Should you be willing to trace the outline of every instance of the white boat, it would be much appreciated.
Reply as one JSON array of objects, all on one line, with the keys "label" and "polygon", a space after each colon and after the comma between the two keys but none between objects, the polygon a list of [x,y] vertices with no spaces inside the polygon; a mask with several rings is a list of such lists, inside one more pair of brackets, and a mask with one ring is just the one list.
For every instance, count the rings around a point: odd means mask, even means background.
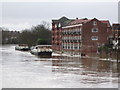
[{"label": "white boat", "polygon": [[32,47],[30,51],[31,53],[32,54],[37,55],[41,57],[51,57],[52,55],[52,46],[50,45],[38,45],[33,47]]},{"label": "white boat", "polygon": [[27,51],[30,50],[28,46],[29,45],[23,44],[19,44],[19,45],[15,47],[15,50]]}]

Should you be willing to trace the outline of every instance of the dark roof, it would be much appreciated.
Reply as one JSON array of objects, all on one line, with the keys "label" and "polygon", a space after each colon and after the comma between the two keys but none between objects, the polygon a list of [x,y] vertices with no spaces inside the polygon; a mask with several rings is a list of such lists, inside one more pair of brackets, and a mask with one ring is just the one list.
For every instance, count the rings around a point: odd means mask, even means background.
[{"label": "dark roof", "polygon": [[[53,23],[59,24],[60,23],[62,27],[72,25],[80,24],[84,24],[92,20],[96,19],[97,20],[97,19],[96,18],[92,19],[82,18],[84,19],[77,19],[79,18],[75,19],[68,19],[68,18],[64,16],[59,19],[53,19],[52,22]],[[102,23],[107,24],[108,27],[112,27],[111,26],[109,22],[109,20],[98,20],[99,21]]]},{"label": "dark roof", "polygon": [[68,19],[68,18],[64,16],[59,19],[53,19],[52,22],[53,23],[59,24],[60,23],[62,27],[68,25],[68,23],[74,20],[75,19]]}]

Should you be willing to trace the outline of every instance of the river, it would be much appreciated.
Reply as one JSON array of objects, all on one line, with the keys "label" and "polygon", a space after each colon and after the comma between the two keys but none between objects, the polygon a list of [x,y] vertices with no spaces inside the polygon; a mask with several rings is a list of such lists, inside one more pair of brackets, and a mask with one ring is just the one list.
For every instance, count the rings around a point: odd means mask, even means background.
[{"label": "river", "polygon": [[88,59],[82,59],[78,57],[71,57],[55,56],[51,58],[40,58],[34,55],[27,51],[19,51],[15,50],[15,45],[2,45],[4,46],[0,47],[0,53],[2,53],[2,58],[0,61],[0,66],[2,66],[2,88],[118,88],[118,80],[117,63],[115,62],[111,62],[110,60],[104,61],[106,60]]}]

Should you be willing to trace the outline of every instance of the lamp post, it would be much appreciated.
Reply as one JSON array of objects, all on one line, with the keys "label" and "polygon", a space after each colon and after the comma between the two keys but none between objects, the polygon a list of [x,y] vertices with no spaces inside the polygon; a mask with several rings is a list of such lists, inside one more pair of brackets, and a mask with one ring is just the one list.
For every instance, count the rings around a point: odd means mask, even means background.
[{"label": "lamp post", "polygon": [[117,59],[117,63],[118,61],[118,53],[119,47],[118,46],[119,40],[118,42],[118,37],[117,35],[117,40],[113,40],[113,49],[115,50],[116,48]]},{"label": "lamp post", "polygon": [[119,39],[118,31],[117,29],[117,61],[118,63],[118,59],[119,47],[119,42],[118,37]]},{"label": "lamp post", "polygon": [[117,51],[117,64],[118,62],[118,56],[119,44],[118,46],[119,42],[118,37],[119,39],[118,31],[120,30],[117,30],[117,43],[116,47]]}]

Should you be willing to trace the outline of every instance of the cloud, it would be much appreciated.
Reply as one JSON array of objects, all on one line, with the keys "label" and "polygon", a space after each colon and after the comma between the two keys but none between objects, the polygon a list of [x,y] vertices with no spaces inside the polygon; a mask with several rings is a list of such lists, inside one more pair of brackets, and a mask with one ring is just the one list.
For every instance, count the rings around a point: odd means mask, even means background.
[{"label": "cloud", "polygon": [[9,27],[9,30],[12,31],[22,31],[20,30],[31,28],[32,25],[28,24],[30,23],[24,22],[26,23],[14,24],[4,24],[1,26],[5,28]]},{"label": "cloud", "polygon": [[120,0],[28,0],[30,1],[26,0],[1,0],[1,2],[89,2],[87,1],[92,2],[118,2]]},{"label": "cloud", "polygon": [[[109,20],[111,23],[116,22],[118,22],[118,6],[117,8],[118,3],[116,2],[100,2],[102,3],[96,2],[87,2],[89,3],[81,2],[68,3],[62,2],[61,3],[55,2],[36,2],[32,3],[24,2],[19,3],[17,2],[5,2],[3,3],[2,4],[2,16],[0,16],[3,25],[2,26],[9,28],[11,30],[17,30],[17,31],[32,27],[32,25],[37,25],[41,23],[41,21],[47,21],[50,25],[51,26],[51,20],[53,19],[57,19],[63,16],[65,16],[69,18],[77,18],[75,17],[82,18],[87,18],[91,19],[93,18]],[[1,27],[1,23],[0,21],[0,25]],[[28,23],[25,23],[26,22]]]}]

